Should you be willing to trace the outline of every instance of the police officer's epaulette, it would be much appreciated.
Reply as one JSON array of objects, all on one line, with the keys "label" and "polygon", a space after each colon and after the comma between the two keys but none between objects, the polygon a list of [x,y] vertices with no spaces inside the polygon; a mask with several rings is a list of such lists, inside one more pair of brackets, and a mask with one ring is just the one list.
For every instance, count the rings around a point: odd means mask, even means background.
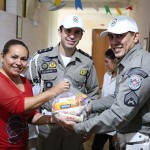
[{"label": "police officer's epaulette", "polygon": [[133,68],[131,69],[125,74],[129,76],[134,75],[139,75],[143,77],[144,78],[148,77],[148,75],[144,70],[137,68]]},{"label": "police officer's epaulette", "polygon": [[82,54],[90,58],[91,60],[92,58],[92,56],[91,56],[85,52],[80,49],[78,51]]},{"label": "police officer's epaulette", "polygon": [[38,54],[44,53],[50,51],[52,51],[53,47],[49,47],[49,48],[42,49],[37,51]]}]

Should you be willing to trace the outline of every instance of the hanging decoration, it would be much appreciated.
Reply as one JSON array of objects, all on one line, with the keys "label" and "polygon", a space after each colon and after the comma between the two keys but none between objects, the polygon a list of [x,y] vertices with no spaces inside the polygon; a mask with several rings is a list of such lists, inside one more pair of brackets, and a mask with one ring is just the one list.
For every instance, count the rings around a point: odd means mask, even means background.
[{"label": "hanging decoration", "polygon": [[61,2],[61,0],[54,0],[54,2],[56,6],[60,6]]},{"label": "hanging decoration", "polygon": [[66,0],[51,0],[48,8],[49,11],[54,11],[60,9],[66,5]]},{"label": "hanging decoration", "polygon": [[95,3],[91,2],[91,6],[97,11],[99,11],[99,9],[97,5]]},{"label": "hanging decoration", "polygon": [[[65,6],[67,2],[66,1],[68,0],[40,0],[40,2],[49,2],[49,5],[48,10],[50,11],[54,11],[60,9]],[[82,0],[74,0],[76,10],[77,8],[78,10],[78,8],[82,10],[83,10],[82,4]],[[95,0],[91,0],[91,7],[92,7],[97,11],[99,11],[99,6],[97,5],[98,4],[93,1]],[[111,11],[108,5],[109,3],[105,5],[104,4],[105,11],[106,9],[106,14],[108,14],[112,15]],[[120,8],[116,8],[117,13],[120,15],[122,15],[122,12]],[[132,7],[133,3],[132,6],[130,2],[130,6],[127,7],[126,10],[131,10],[134,8]],[[130,1],[132,0],[127,0]]]},{"label": "hanging decoration", "polygon": [[76,9],[79,8],[82,10],[83,10],[82,5],[82,4],[81,0],[75,0],[75,7]]},{"label": "hanging decoration", "polygon": [[108,13],[112,15],[112,14],[108,5],[103,6],[105,7],[106,13],[107,15]]},{"label": "hanging decoration", "polygon": [[122,15],[122,10],[121,12],[120,8],[116,8],[117,13],[120,15]]},{"label": "hanging decoration", "polygon": [[131,6],[129,6],[125,9],[129,10],[133,10],[132,4]]}]

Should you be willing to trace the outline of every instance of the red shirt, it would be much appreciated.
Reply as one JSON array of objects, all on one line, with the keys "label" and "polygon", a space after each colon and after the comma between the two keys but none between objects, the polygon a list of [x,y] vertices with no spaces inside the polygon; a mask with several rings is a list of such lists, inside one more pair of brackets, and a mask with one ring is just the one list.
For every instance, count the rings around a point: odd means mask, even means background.
[{"label": "red shirt", "polygon": [[24,113],[24,98],[33,96],[32,89],[32,87],[30,83],[26,78],[22,77],[21,78],[23,82],[25,90],[24,92],[20,91],[11,80],[1,73],[0,74],[0,150],[5,150],[9,149],[14,150],[26,150],[27,145],[28,141],[28,120],[29,118],[34,116],[35,112],[33,112],[29,114],[28,115]]}]

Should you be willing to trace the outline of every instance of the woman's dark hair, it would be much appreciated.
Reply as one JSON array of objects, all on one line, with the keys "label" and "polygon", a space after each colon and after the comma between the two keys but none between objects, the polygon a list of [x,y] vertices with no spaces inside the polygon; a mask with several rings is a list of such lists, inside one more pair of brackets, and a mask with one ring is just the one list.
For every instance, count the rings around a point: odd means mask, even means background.
[{"label": "woman's dark hair", "polygon": [[110,59],[113,60],[116,58],[114,54],[114,53],[111,48],[107,50],[106,49],[105,56],[106,57]]},{"label": "woman's dark hair", "polygon": [[12,39],[8,41],[4,46],[3,50],[3,54],[5,54],[9,52],[9,48],[14,45],[21,45],[27,49],[28,53],[28,58],[29,56],[29,52],[28,48],[22,41],[14,39]]}]

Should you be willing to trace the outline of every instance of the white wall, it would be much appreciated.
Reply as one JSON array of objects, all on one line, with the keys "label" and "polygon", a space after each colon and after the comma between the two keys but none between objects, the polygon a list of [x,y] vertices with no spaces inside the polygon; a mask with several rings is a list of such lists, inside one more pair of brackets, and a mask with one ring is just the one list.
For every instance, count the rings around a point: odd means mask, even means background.
[{"label": "white wall", "polygon": [[[34,54],[36,50],[47,47],[48,43],[48,16],[47,5],[42,4],[39,9],[38,7],[38,12],[39,12],[37,17],[38,19],[37,25],[34,24],[34,20],[23,18],[22,39],[18,39],[21,40],[28,46],[28,47],[30,51],[30,55],[32,55]],[[0,50],[1,52],[3,48],[5,43],[9,40],[12,39],[16,39],[16,29],[17,15],[16,13],[18,12],[15,7],[20,7],[21,3],[18,5],[20,3],[12,3],[7,9],[7,11],[4,11],[0,10]],[[12,2],[12,0],[10,0],[6,2]],[[14,4],[18,4],[15,6],[14,5]],[[20,12],[19,15],[20,17]]]},{"label": "white wall", "polygon": [[150,19],[149,15],[150,11],[150,0],[131,0],[131,3],[133,7],[133,9],[130,13],[130,16],[134,18],[136,21],[139,28],[140,36],[140,42],[143,43],[143,38],[145,37],[149,37],[150,39],[149,35],[150,29]]},{"label": "white wall", "polygon": [[7,12],[1,11],[0,12],[0,36],[1,34],[0,39],[0,51],[2,51],[3,47],[5,42],[12,38],[15,38],[16,36],[16,19],[17,19],[16,15],[11,14]]}]

